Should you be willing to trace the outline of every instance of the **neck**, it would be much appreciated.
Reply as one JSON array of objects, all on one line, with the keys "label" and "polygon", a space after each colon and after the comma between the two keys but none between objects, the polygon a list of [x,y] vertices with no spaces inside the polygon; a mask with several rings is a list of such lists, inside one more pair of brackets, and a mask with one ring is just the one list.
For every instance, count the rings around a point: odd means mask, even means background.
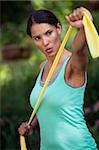
[{"label": "neck", "polygon": [[[60,62],[62,61],[68,56],[70,55],[70,52],[65,49],[64,49],[59,59],[59,60],[58,64],[62,63]],[[47,57],[48,62],[48,66],[50,69],[54,61],[57,54],[55,56],[51,57]]]}]

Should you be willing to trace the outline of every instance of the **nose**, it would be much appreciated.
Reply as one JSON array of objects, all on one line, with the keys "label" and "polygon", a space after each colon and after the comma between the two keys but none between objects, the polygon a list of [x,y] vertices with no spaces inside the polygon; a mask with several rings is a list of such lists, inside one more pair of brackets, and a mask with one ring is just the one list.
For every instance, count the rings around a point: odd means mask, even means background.
[{"label": "nose", "polygon": [[49,45],[47,44],[49,43],[47,38],[45,37],[41,40],[43,40],[43,45],[45,46]]}]

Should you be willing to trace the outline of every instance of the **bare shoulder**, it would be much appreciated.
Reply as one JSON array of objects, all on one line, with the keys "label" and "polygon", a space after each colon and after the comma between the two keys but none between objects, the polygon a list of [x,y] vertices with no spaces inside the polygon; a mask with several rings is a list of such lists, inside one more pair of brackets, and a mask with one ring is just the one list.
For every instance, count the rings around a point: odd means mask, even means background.
[{"label": "bare shoulder", "polygon": [[44,61],[40,63],[39,67],[40,71],[44,65],[46,61],[45,59]]}]

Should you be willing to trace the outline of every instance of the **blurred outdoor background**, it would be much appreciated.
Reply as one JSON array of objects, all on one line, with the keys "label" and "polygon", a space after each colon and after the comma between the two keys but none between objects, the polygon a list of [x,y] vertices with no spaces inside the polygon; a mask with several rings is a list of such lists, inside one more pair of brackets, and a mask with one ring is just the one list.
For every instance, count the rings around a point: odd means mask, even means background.
[{"label": "blurred outdoor background", "polygon": [[[19,143],[19,135],[17,131],[19,126],[22,121],[28,121],[32,111],[29,101],[29,97],[32,89],[35,83],[39,70],[39,65],[41,61],[45,59],[38,49],[34,46],[32,40],[27,36],[26,31],[27,19],[33,9],[45,8],[53,11],[60,20],[63,26],[63,31],[62,38],[63,40],[64,35],[68,28],[68,25],[65,20],[65,15],[68,15],[74,8],[82,6],[88,8],[91,12],[93,16],[94,23],[98,32],[99,32],[99,0],[89,0],[85,1],[81,0],[79,1],[75,0],[28,0],[20,1],[22,0],[16,1],[5,1],[1,0],[0,3],[1,10],[0,23],[0,142],[1,150],[18,150],[20,146]],[[88,78],[88,83],[85,96],[85,100],[84,109],[86,121],[89,128],[99,147],[99,58],[93,60],[89,53],[89,57]],[[27,140],[27,146],[32,150],[39,150],[39,143],[40,139],[39,134],[39,126],[34,132]],[[69,51],[70,45],[74,36],[77,31],[75,29],[74,32],[70,38],[66,47]]]}]

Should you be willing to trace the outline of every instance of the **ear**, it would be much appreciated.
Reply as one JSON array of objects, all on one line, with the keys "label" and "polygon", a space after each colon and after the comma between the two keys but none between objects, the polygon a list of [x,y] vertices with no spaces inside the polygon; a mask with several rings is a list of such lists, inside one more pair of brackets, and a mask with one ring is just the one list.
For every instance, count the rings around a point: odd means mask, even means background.
[{"label": "ear", "polygon": [[62,27],[60,23],[59,23],[57,23],[57,31],[60,36],[62,29]]}]

